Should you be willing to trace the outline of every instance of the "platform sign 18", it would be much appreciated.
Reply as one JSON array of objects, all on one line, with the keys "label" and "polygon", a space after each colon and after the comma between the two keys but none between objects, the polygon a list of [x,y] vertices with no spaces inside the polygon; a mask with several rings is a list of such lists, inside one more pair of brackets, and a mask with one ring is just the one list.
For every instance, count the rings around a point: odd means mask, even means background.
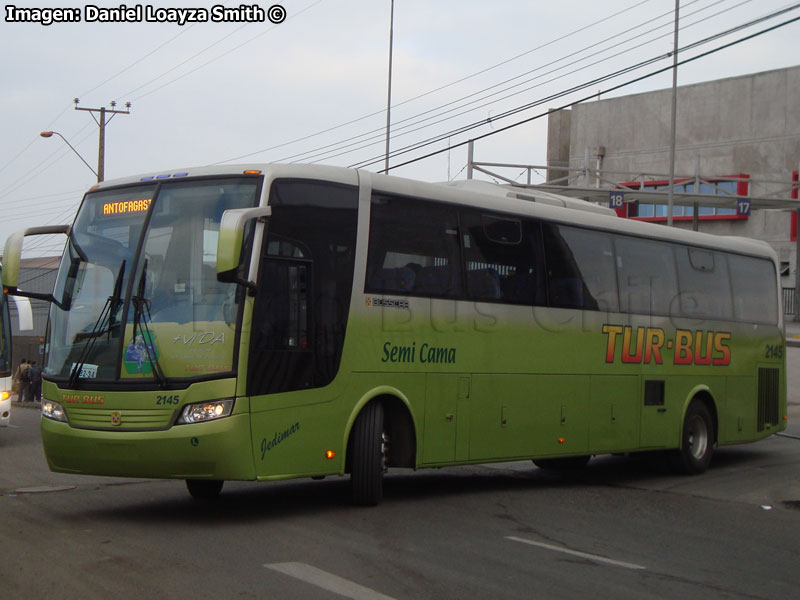
[{"label": "platform sign 18", "polygon": [[609,194],[609,207],[612,209],[619,209],[623,208],[624,204],[624,192],[620,191],[610,191]]},{"label": "platform sign 18", "polygon": [[742,216],[749,216],[751,211],[751,201],[747,198],[737,198],[737,215]]}]

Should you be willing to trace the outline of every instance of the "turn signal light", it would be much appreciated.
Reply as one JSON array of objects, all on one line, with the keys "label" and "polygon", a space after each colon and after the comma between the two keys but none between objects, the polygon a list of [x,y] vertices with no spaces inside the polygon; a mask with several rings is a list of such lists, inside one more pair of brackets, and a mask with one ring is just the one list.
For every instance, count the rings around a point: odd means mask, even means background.
[{"label": "turn signal light", "polygon": [[332,459],[336,457],[336,452],[333,450],[327,450],[325,454],[327,460],[328,459]]}]

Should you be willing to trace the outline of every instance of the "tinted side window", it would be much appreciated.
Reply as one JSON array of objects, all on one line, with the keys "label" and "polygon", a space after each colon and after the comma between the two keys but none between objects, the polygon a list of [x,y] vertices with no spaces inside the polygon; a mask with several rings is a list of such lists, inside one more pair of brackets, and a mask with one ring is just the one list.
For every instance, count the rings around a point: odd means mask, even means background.
[{"label": "tinted side window", "polygon": [[737,320],[759,323],[774,324],[778,322],[778,306],[775,269],[773,263],[768,260],[729,254],[728,258],[733,295],[734,313]]},{"label": "tinted side window", "polygon": [[258,283],[252,322],[248,383],[248,393],[254,395],[320,387],[329,384],[338,373],[350,305],[357,230],[357,189],[323,182],[286,180],[277,180],[272,187],[269,201],[272,211],[261,252]]},{"label": "tinted side window", "polygon": [[680,311],[683,316],[703,318],[733,319],[733,306],[726,258],[724,254],[704,249],[676,246],[675,250],[680,294]]},{"label": "tinted side window", "polygon": [[367,272],[365,291],[370,293],[405,294],[432,297],[457,298],[460,288],[460,271],[457,210],[446,205],[400,197],[376,196],[372,198],[371,209]]},{"label": "tinted side window", "polygon": [[544,282],[545,278],[543,257],[538,223],[524,222],[519,219],[473,211],[465,211],[461,213],[462,239],[465,264],[467,295],[469,299],[481,301],[497,301],[524,305],[544,304],[546,299]]},{"label": "tinted side window", "polygon": [[619,310],[612,241],[611,236],[605,233],[566,226],[544,224],[543,229],[547,267],[549,304],[556,307],[569,308],[577,308],[615,312]]},{"label": "tinted side window", "polygon": [[621,307],[622,312],[664,315],[671,314],[671,309],[678,310],[672,304],[677,297],[678,291],[675,262],[671,245],[663,242],[618,236],[616,240],[617,268]]}]

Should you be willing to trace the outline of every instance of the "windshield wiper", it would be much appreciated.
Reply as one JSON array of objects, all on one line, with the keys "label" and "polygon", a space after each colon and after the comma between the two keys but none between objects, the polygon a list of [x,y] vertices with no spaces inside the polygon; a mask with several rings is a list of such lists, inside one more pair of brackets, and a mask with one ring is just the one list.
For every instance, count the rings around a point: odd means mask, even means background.
[{"label": "windshield wiper", "polygon": [[146,277],[148,261],[146,258],[139,283],[137,294],[131,298],[134,310],[133,321],[133,341],[135,345],[137,338],[141,337],[145,355],[151,366],[151,370],[154,378],[160,387],[165,388],[168,382],[160,366],[153,342],[154,337],[147,323],[152,320],[150,312],[150,300],[145,297]]},{"label": "windshield wiper", "polygon": [[73,342],[77,343],[84,340],[88,340],[82,349],[77,361],[73,365],[69,377],[69,387],[76,387],[81,377],[81,372],[94,347],[96,340],[107,332],[110,336],[116,322],[116,313],[122,301],[121,297],[122,283],[124,276],[126,261],[123,259],[117,274],[112,295],[107,298],[99,316],[90,332],[80,332],[75,334]]}]

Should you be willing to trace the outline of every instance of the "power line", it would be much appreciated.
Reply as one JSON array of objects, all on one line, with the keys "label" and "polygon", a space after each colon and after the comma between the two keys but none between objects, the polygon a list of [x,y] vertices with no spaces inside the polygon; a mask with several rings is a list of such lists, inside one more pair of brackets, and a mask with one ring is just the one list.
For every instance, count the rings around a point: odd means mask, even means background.
[{"label": "power line", "polygon": [[[28,184],[30,179],[34,178],[49,168],[58,161],[69,154],[69,149],[65,146],[61,146],[55,150],[29,170],[21,175],[5,189],[0,194],[0,205],[8,201],[1,200],[20,188]],[[90,126],[88,122],[71,137],[78,135]],[[84,141],[93,133],[90,131],[75,144],[79,145]]]},{"label": "power line", "polygon": [[[179,32],[158,46],[116,73],[80,95],[85,96],[95,91],[104,85],[112,81],[135,66],[139,64],[165,47],[173,42],[178,38],[194,28],[198,23],[192,23],[187,26],[181,27]],[[225,0],[222,2],[223,6],[231,0]]]},{"label": "power line", "polygon": [[[535,120],[557,111],[594,99],[598,94],[594,93],[589,96],[568,103],[554,109],[550,109],[545,112],[504,127],[473,138],[404,162],[392,165],[390,170],[405,166],[450,150],[466,145],[471,141],[475,141],[489,137]],[[695,56],[679,61],[678,66],[684,65],[749,40],[760,36],[800,20],[800,17],[795,17],[770,27],[766,29],[744,37]],[[606,94],[639,82],[672,69],[671,65],[606,89],[601,93]],[[422,146],[396,151],[396,155],[408,153]],[[362,164],[361,168],[381,162],[374,159],[371,163]],[[430,145],[442,139],[428,141],[425,145]],[[481,122],[474,126],[481,126]]]},{"label": "power line", "polygon": [[[443,86],[434,90],[429,91],[422,95],[416,97],[418,98],[425,95],[431,94],[441,89],[444,89],[445,87],[449,87],[449,85],[454,85],[457,83],[466,79],[472,78],[472,77],[485,72],[488,70],[489,70],[493,67],[488,68],[490,69],[485,69],[476,73],[472,75],[452,83],[453,84],[448,84],[448,86]],[[599,21],[594,24],[588,25],[580,29],[570,33],[565,36],[562,36],[562,38],[558,38],[559,40],[565,38],[566,37],[570,37],[568,36],[573,35],[580,31],[584,30],[592,26],[602,22],[608,20],[609,17],[606,17],[606,18]],[[626,10],[630,10],[634,8],[638,7],[646,3],[647,2],[640,2],[638,3]],[[511,59],[506,60],[508,61],[503,61],[503,63],[498,63],[498,65],[507,63],[508,62],[512,60],[517,57],[515,57]],[[410,100],[402,102],[403,103],[398,103],[396,106],[407,103],[408,102],[412,102],[410,101],[414,99],[410,99]],[[527,54],[531,52],[536,49],[534,49],[522,54]],[[221,56],[217,57],[217,59],[222,57],[223,56],[225,56],[225,54],[221,55]],[[626,12],[624,11],[619,11],[619,13],[615,13],[615,14],[619,14],[622,12]],[[227,54],[233,51],[233,50],[230,51],[226,53]],[[237,50],[240,46],[241,48],[241,45],[237,47]],[[558,41],[558,40],[553,40],[554,41],[552,42]],[[41,166],[42,163],[39,163],[41,164],[37,166]],[[188,73],[182,76],[188,75]],[[248,40],[248,42],[251,41],[253,40]],[[496,120],[496,118],[492,119],[495,120]],[[229,162],[227,161],[222,161],[225,162]],[[699,0],[695,0],[695,2],[697,1]],[[551,42],[549,42],[547,43],[553,43]],[[263,32],[262,34],[259,35],[263,35]],[[523,56],[522,55],[518,55],[521,56]],[[155,52],[154,50],[153,53]],[[142,60],[144,59],[139,59]],[[210,63],[205,63],[208,64]],[[150,93],[152,92],[147,92]],[[247,43],[246,41],[245,43]],[[148,54],[147,56],[149,56]],[[216,60],[215,58],[214,60]],[[201,68],[200,66],[199,68]],[[193,70],[192,72],[194,72]],[[100,85],[102,85],[101,83]],[[97,87],[99,87],[98,85]],[[155,91],[154,89],[153,91]],[[381,110],[380,112],[382,112]],[[45,168],[47,168],[46,166]],[[162,46],[163,48],[163,45]],[[62,113],[63,115],[63,112]]]},{"label": "power line", "polygon": [[[232,53],[275,29],[278,25],[273,26],[261,32],[238,45],[191,70],[186,72],[156,88],[140,95],[134,98],[133,101],[137,101],[168,86]],[[154,82],[163,76],[187,63],[242,29],[248,24],[239,27],[219,40],[188,59],[184,61],[150,81],[136,88],[124,96],[129,96],[134,92]],[[283,25],[292,19],[297,17],[320,4],[324,0],[316,0],[316,1],[297,12],[286,18],[280,25]]]},{"label": "power line", "polygon": [[[406,100],[393,104],[390,108],[395,109],[412,102],[448,88],[488,72],[513,61],[603,23],[609,19],[617,17],[646,3],[651,0],[643,0],[636,4],[578,29],[521,53],[446,84],[422,93]],[[351,120],[292,140],[235,157],[211,163],[215,165],[241,160],[245,158],[284,147],[328,133],[384,113],[385,108]],[[700,0],[692,0],[690,4],[694,3]],[[643,25],[641,24],[635,27],[637,28]]]},{"label": "power line", "polygon": [[[381,139],[379,135],[382,130],[376,128],[375,130],[349,138],[340,142],[335,142],[314,150],[300,153],[293,156],[281,158],[274,162],[282,162],[288,160],[292,160],[298,163],[297,159],[312,152],[318,152],[309,156],[305,156],[305,160],[318,159],[313,162],[323,159],[329,159],[334,158],[360,150],[362,150],[374,145]],[[395,137],[400,137],[438,124],[443,122],[469,113],[479,109],[490,106],[495,102],[487,102],[476,107],[462,111],[449,117],[441,118],[427,125],[415,127],[420,123],[431,120],[464,107],[487,99],[498,94],[514,88],[522,84],[515,84],[515,85],[493,93],[450,110],[442,112],[426,119],[422,119],[403,127],[395,127]],[[543,82],[507,95],[498,100],[506,100],[512,97],[539,87],[545,84],[553,82],[611,59],[616,58],[622,55],[652,43],[661,38],[655,38],[647,42],[640,44],[576,69]],[[572,65],[582,62],[600,54],[600,52],[593,53],[593,55],[576,60],[561,67],[550,71],[521,83],[528,83]],[[707,20],[734,9],[751,0],[747,0],[735,6],[723,10],[684,26],[682,29],[694,26]],[[417,115],[421,116],[459,102],[459,100]],[[690,16],[720,3],[716,2],[706,7],[689,14]],[[636,39],[661,28],[657,27],[631,39]],[[482,120],[481,123],[489,123],[497,119],[497,117],[491,117],[490,119]],[[614,44],[601,52],[604,52],[620,45],[621,44]],[[560,61],[560,59],[543,66],[545,67]],[[672,36],[672,31],[660,37]],[[372,133],[376,134],[371,138],[365,137]],[[553,95],[544,99],[545,100],[554,99]],[[534,72],[544,67],[540,67],[527,73]],[[414,120],[417,117],[412,117],[406,121]],[[332,148],[327,152],[321,151],[329,148]],[[584,50],[592,47],[597,44],[594,44],[584,49]],[[646,63],[640,63],[640,66],[646,66]],[[376,141],[372,143],[368,143],[371,139]],[[361,144],[360,146],[353,148],[356,144]],[[672,14],[672,11],[663,14]],[[614,36],[603,41],[615,38]],[[705,41],[710,41],[710,38],[706,38]],[[410,126],[415,128],[409,131]],[[405,130],[402,134],[397,132]],[[751,25],[758,21],[752,21]],[[730,33],[735,30],[729,30],[728,33]],[[354,142],[347,145],[346,142]],[[347,148],[352,148],[351,150],[344,150]],[[335,155],[329,152],[337,152]],[[555,98],[559,97],[561,95],[556,95]],[[657,60],[662,57],[656,57]]]},{"label": "power line", "polygon": [[[634,37],[626,36],[623,41],[584,57],[535,77],[464,104],[464,100],[478,95],[505,84],[563,61],[570,57],[577,55],[606,42],[620,38],[619,34],[614,35],[531,70],[458,99],[396,122],[393,126],[395,138],[423,129],[493,104],[489,102],[457,114],[408,131],[409,128],[447,113],[459,110],[458,106],[447,111],[441,112],[444,108],[453,105],[468,106],[487,99],[524,84],[541,78],[547,75],[592,58],[619,46],[630,42],[671,24],[667,23],[650,29]],[[377,128],[310,150],[303,151],[276,159],[270,162],[294,162],[329,159],[367,148],[374,143],[364,143],[375,139],[375,144],[383,138],[384,128]],[[504,100],[564,77],[654,42],[660,38],[655,38],[648,41],[565,74],[551,79],[543,83],[517,91],[499,99]],[[308,139],[322,133],[326,133],[344,126],[340,125],[326,130],[269,148],[215,163],[222,164],[286,146],[296,142]],[[605,18],[519,55],[499,63],[495,66],[501,65],[577,33],[606,20]],[[753,0],[745,0],[736,5],[684,26],[682,28],[687,28],[739,7]],[[672,11],[668,11],[630,28],[626,28],[626,32],[630,32],[650,24],[665,16],[672,15]],[[695,15],[727,0],[718,0],[687,15]],[[349,122],[343,125],[351,124],[386,111],[380,111]],[[420,118],[426,114],[440,112],[425,119]],[[412,99],[422,98],[432,92],[426,92]],[[411,100],[396,104],[392,108],[405,104]],[[455,83],[471,78],[474,74],[459,80]],[[482,74],[494,67],[477,72]],[[442,86],[433,91],[439,90],[449,86]],[[347,148],[353,148],[349,151],[341,151]],[[700,0],[695,0],[688,5],[695,3]],[[409,123],[403,127],[401,123]],[[639,7],[640,3],[631,8]],[[672,34],[671,32],[660,37]]]},{"label": "power line", "polygon": [[[582,52],[599,44],[618,37],[612,36],[602,41],[530,71],[465,97],[398,122],[399,123],[411,121],[408,125],[395,127],[395,138],[424,129],[502,101],[573,74],[612,59],[650,44],[667,35],[671,36],[672,32],[663,35],[570,71],[548,80],[509,94],[500,98],[437,120],[426,125],[415,127],[421,123],[432,120],[515,88],[584,61],[623,44],[636,39],[660,29],[662,25],[604,49],[589,56],[578,59],[567,64],[527,80],[461,105],[424,119],[418,118],[427,114],[436,112],[448,106],[461,103],[465,99],[471,97],[518,78],[559,62],[566,58]],[[317,162],[337,157],[370,147],[381,139],[381,129],[376,129],[319,148],[279,159],[273,162],[282,162],[286,161],[299,162],[300,157],[305,156],[305,160],[316,159],[311,162]],[[684,26],[680,29],[691,27],[736,8],[753,0],[745,0],[741,3]],[[693,15],[726,0],[718,1],[689,15]],[[671,11],[656,18],[673,13]],[[367,143],[370,139],[376,142]],[[353,150],[345,151],[346,147]],[[322,151],[331,148],[326,153]],[[339,152],[334,155],[329,152]],[[373,133],[373,137],[366,137]],[[354,149],[357,144],[362,144]],[[493,116],[489,121],[494,120]],[[345,142],[354,142],[349,144]]]},{"label": "power line", "polygon": [[[196,26],[198,23],[193,23],[180,28],[179,33],[175,35],[113,75],[81,94],[83,96],[95,91],[156,53]],[[31,140],[26,146],[0,168],[0,173],[6,169],[29,149],[37,140],[38,136]],[[64,113],[70,109],[71,105],[67,105],[56,117],[52,119],[46,129],[51,129]],[[229,4],[230,0],[222,0],[221,5]],[[219,43],[230,35],[230,33],[219,40]]]}]

